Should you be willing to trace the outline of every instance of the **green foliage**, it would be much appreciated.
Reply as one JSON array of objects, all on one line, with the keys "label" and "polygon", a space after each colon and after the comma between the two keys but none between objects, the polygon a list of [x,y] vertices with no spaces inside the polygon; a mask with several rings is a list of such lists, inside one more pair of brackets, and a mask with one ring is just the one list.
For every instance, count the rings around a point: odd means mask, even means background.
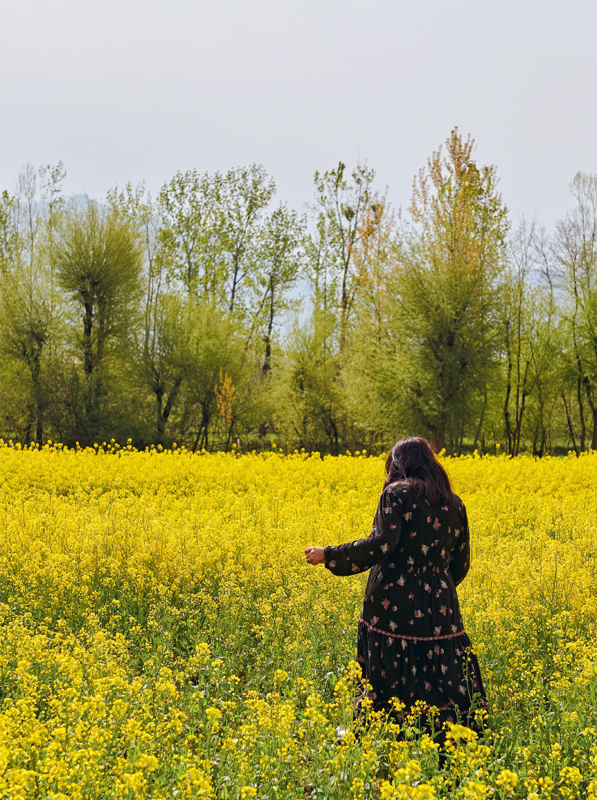
[{"label": "green foliage", "polygon": [[576,203],[576,209],[557,225],[553,248],[556,265],[564,284],[566,301],[566,321],[577,367],[577,380],[582,388],[578,393],[580,416],[580,436],[583,450],[586,431],[584,399],[589,408],[593,431],[591,442],[591,449],[597,449],[597,176],[578,173],[572,182],[571,191]]},{"label": "green foliage", "polygon": [[536,223],[523,222],[510,233],[494,167],[475,163],[472,138],[462,139],[456,128],[415,179],[410,224],[395,216],[366,163],[315,173],[315,200],[305,217],[275,201],[275,184],[260,164],[203,175],[194,170],[176,174],[153,199],[143,185],[111,189],[104,201],[67,202],[62,193],[63,165],[23,169],[14,192],[0,195],[0,395],[3,411],[0,433],[26,443],[52,438],[69,443],[132,438],[138,444],[183,442],[192,448],[262,447],[270,443],[335,453],[350,449],[385,450],[399,435],[421,434],[452,453],[468,450],[544,453],[597,447],[596,177],[579,173],[571,184],[575,206],[549,239]]},{"label": "green foliage", "polygon": [[52,256],[59,284],[76,309],[73,313],[83,328],[76,351],[81,359],[85,378],[83,426],[80,433],[83,442],[88,443],[101,432],[103,420],[113,402],[109,357],[110,353],[128,328],[136,323],[135,314],[130,312],[140,294],[140,280],[142,261],[140,242],[126,220],[113,209],[103,209],[97,203],[87,200],[83,206],[72,204],[65,213],[64,220],[52,245]]},{"label": "green foliage", "polygon": [[507,226],[506,210],[497,191],[495,168],[478,169],[472,158],[472,139],[464,142],[455,128],[447,142],[447,157],[442,157],[441,149],[429,159],[427,171],[421,171],[414,193],[411,211],[420,228],[412,235],[404,238],[397,250],[394,294],[397,300],[396,321],[401,341],[407,393],[417,427],[422,427],[438,449],[448,446],[452,450],[463,437],[466,423],[475,407],[476,396],[483,392],[496,362],[496,327],[499,309],[496,299],[499,278],[504,267]]},{"label": "green foliage", "polygon": [[344,389],[341,372],[341,355],[333,318],[320,312],[304,325],[295,324],[287,339],[283,361],[279,362],[277,380],[275,385],[276,399],[276,419],[290,441],[308,450],[324,449],[337,455],[347,438],[349,422],[344,404]]},{"label": "green foliage", "polygon": [[0,272],[4,275],[9,271],[15,260],[18,246],[18,235],[13,222],[15,210],[15,198],[8,191],[4,190],[0,196]]},{"label": "green foliage", "polygon": [[313,208],[315,229],[308,243],[310,255],[309,274],[315,290],[315,305],[328,313],[335,311],[338,316],[341,348],[345,347],[350,322],[362,289],[368,279],[371,266],[383,245],[393,218],[386,196],[373,188],[375,172],[365,164],[358,164],[347,177],[345,164],[340,161],[337,168],[323,173],[315,172],[316,204]]},{"label": "green foliage", "polygon": [[[214,306],[191,306],[188,310],[188,328],[189,336],[184,350],[185,366],[185,384],[184,388],[185,414],[194,418],[197,431],[193,445],[193,451],[198,447],[208,449],[210,442],[210,434],[221,432],[225,440],[225,449],[228,449],[234,429],[243,423],[247,423],[251,405],[251,374],[256,369],[245,346],[242,330],[232,315],[224,315]],[[223,384],[231,385],[232,389],[228,409],[218,409],[218,400]]]},{"label": "green foliage", "polygon": [[275,191],[275,185],[260,165],[231,170],[224,175],[218,172],[201,176],[194,170],[177,174],[173,180],[162,189],[159,198],[159,207],[163,222],[160,238],[169,279],[183,287],[187,294],[237,314],[244,320],[249,312],[249,296],[257,278],[261,235],[268,205]]}]

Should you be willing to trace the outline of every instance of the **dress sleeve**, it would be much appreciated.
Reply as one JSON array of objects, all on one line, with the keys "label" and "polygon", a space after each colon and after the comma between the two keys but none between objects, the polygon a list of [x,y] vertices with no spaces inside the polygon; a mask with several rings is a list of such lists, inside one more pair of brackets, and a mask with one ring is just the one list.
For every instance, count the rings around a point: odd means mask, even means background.
[{"label": "dress sleeve", "polygon": [[470,567],[470,536],[467,516],[464,504],[462,504],[461,509],[463,517],[463,527],[456,530],[456,536],[454,548],[451,553],[451,559],[449,569],[454,581],[455,586],[460,584],[466,576]]},{"label": "dress sleeve", "polygon": [[342,576],[360,573],[383,561],[396,547],[401,532],[402,506],[399,499],[388,489],[383,490],[373,522],[371,533],[368,537],[336,546],[329,546],[325,548],[325,566],[335,575]]}]

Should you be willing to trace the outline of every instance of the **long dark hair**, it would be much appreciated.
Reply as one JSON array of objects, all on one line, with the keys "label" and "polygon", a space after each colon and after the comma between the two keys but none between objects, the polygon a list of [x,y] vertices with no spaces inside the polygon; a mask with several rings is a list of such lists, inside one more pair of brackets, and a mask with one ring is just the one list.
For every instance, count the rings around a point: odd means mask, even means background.
[{"label": "long dark hair", "polygon": [[393,446],[387,457],[385,466],[387,475],[384,488],[394,482],[401,481],[418,489],[420,494],[424,494],[425,498],[431,506],[452,505],[455,501],[449,478],[445,470],[435,457],[431,445],[426,439],[414,437],[408,437],[400,440]]}]

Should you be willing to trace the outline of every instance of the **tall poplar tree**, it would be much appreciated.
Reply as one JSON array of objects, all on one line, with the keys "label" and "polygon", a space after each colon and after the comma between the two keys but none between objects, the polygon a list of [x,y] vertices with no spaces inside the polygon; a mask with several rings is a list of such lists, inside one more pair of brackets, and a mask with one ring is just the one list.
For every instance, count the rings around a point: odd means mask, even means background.
[{"label": "tall poplar tree", "polygon": [[376,246],[379,239],[379,233],[391,223],[392,213],[385,194],[373,189],[375,171],[364,164],[358,164],[349,174],[344,163],[340,162],[336,168],[323,173],[315,172],[316,205],[313,210],[315,214],[315,229],[307,249],[310,258],[309,273],[316,292],[316,301],[323,301],[330,311],[334,305],[338,316],[340,349],[345,350],[349,324],[360,293],[366,281],[371,264],[376,259]]},{"label": "tall poplar tree", "polygon": [[410,210],[418,230],[408,244],[400,247],[396,275],[396,297],[399,307],[404,384],[417,423],[431,438],[436,448],[459,449],[473,419],[480,414],[479,406],[495,361],[497,346],[496,290],[505,259],[505,243],[508,226],[505,207],[498,191],[495,167],[478,167],[473,158],[474,142],[470,136],[464,140],[455,127],[446,143],[445,154],[440,146],[415,179]]},{"label": "tall poplar tree", "polygon": [[567,300],[566,314],[577,372],[577,396],[581,428],[580,439],[581,451],[585,446],[587,420],[592,428],[590,448],[597,449],[597,175],[578,173],[572,182],[571,191],[576,201],[576,208],[557,224],[553,245],[554,254],[559,265]]},{"label": "tall poplar tree", "polygon": [[63,212],[64,202],[61,191],[61,183],[66,175],[61,163],[40,169],[37,174],[29,164],[20,174],[16,196],[10,196],[5,191],[0,202],[0,349],[23,367],[28,379],[24,388],[27,397],[23,439],[27,444],[34,439],[41,445],[44,434],[44,427],[48,409],[53,399],[49,366],[55,351],[59,325],[60,309],[49,252]]}]

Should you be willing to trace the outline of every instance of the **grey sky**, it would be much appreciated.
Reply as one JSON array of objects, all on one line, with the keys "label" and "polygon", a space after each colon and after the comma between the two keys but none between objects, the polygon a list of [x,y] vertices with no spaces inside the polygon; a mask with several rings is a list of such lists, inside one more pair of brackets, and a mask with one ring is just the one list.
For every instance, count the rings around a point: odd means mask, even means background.
[{"label": "grey sky", "polygon": [[524,212],[549,227],[571,207],[568,186],[576,171],[597,172],[597,3],[571,0],[439,0],[50,0],[0,0],[0,188],[11,188],[25,162],[38,166],[63,160],[68,173],[66,191],[100,197],[113,185],[144,180],[153,193],[179,169],[216,170],[260,161],[277,182],[277,198],[297,207],[312,199],[313,171],[332,168],[341,160],[352,166],[359,157],[377,170],[379,186],[388,185],[393,204],[408,206],[413,176],[454,127],[475,137],[477,162],[497,165],[501,191],[514,217]]}]

